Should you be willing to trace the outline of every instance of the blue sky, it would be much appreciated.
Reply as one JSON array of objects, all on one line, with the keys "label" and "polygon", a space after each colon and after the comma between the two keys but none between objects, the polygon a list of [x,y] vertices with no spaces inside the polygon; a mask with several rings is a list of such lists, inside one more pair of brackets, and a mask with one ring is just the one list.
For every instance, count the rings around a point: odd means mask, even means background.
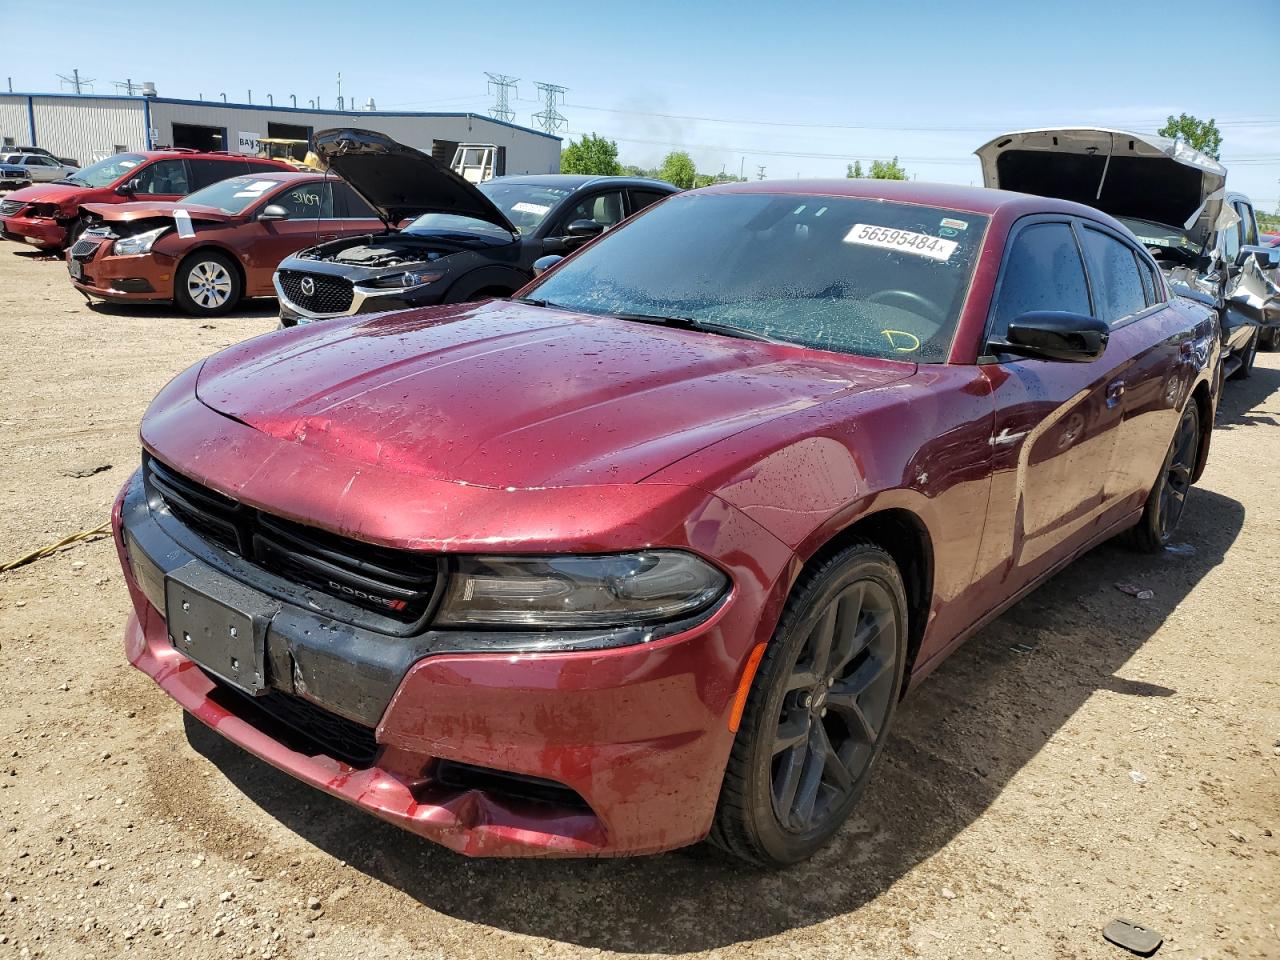
[{"label": "blue sky", "polygon": [[[898,155],[911,175],[966,184],[981,178],[972,149],[998,133],[1030,126],[1097,124],[1153,132],[1170,112],[1217,118],[1232,186],[1253,196],[1262,209],[1275,209],[1280,195],[1280,117],[1274,73],[1280,42],[1280,2],[1268,0],[1207,18],[1203,2],[1016,2],[804,3],[510,3],[430,4],[383,0],[378,3],[223,1],[115,8],[88,0],[24,3],[6,13],[5,37],[48,38],[50,42],[5,43],[0,69],[17,90],[59,90],[57,75],[78,67],[100,93],[113,92],[115,79],[151,80],[167,96],[243,99],[311,100],[333,107],[339,69],[345,95],[389,109],[488,111],[485,70],[519,77],[516,121],[527,125],[538,108],[533,80],[563,84],[569,136],[594,131],[618,140],[623,161],[654,165],[668,149],[687,148],[703,171],[765,169],[768,178],[842,175],[847,161]],[[172,26],[160,14],[174,10]]]}]

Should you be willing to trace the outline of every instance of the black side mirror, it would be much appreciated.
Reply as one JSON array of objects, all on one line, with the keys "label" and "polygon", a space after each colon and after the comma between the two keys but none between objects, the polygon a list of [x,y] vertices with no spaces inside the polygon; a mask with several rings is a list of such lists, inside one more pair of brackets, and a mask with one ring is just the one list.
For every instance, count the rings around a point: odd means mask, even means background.
[{"label": "black side mirror", "polygon": [[564,259],[564,256],[554,254],[541,257],[535,260],[532,266],[535,277],[540,275]]},{"label": "black side mirror", "polygon": [[119,195],[129,196],[137,193],[141,189],[141,178],[135,178],[127,181],[116,188],[115,192]]},{"label": "black side mirror", "polygon": [[581,219],[569,223],[566,228],[566,232],[569,237],[587,239],[597,236],[604,232],[604,225],[589,219]]},{"label": "black side mirror", "polygon": [[257,219],[260,221],[279,221],[289,219],[290,213],[284,206],[276,204],[267,204],[258,215]]},{"label": "black side mirror", "polygon": [[1236,260],[1236,265],[1243,267],[1250,257],[1255,258],[1262,269],[1267,270],[1280,267],[1280,248],[1257,245],[1246,245],[1241,247]]},{"label": "black side mirror", "polygon": [[995,353],[1007,353],[1029,358],[1069,362],[1090,362],[1102,357],[1109,339],[1109,327],[1107,323],[1096,318],[1075,313],[1052,311],[1035,311],[1021,315],[1009,323],[1005,341],[993,340],[987,348]]}]

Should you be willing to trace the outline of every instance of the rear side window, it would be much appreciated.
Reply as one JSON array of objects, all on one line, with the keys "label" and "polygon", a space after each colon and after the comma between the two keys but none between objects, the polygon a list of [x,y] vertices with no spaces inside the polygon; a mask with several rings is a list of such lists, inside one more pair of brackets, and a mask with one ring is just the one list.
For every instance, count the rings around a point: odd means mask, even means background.
[{"label": "rear side window", "polygon": [[1085,227],[1082,231],[1082,239],[1096,306],[1096,316],[1111,324],[1146,308],[1148,301],[1136,255],[1129,246],[1104,233]]},{"label": "rear side window", "polygon": [[241,175],[245,172],[243,164],[235,161],[226,161],[207,159],[194,158],[187,161],[191,172],[193,190],[201,189],[208,186],[233,176]]},{"label": "rear side window", "polygon": [[245,172],[280,172],[281,168],[278,164],[270,163],[265,163],[251,159],[245,162]]},{"label": "rear side window", "polygon": [[377,213],[344,181],[329,181],[333,191],[334,215],[341,218],[360,219],[379,219]]},{"label": "rear side window", "polygon": [[1003,338],[1010,322],[1024,313],[1035,311],[1064,311],[1087,315],[1091,314],[1087,283],[1078,247],[1068,223],[1034,223],[1022,229],[1016,236],[1009,250],[1004,266],[991,336]]},{"label": "rear side window", "polygon": [[667,194],[655,191],[639,189],[632,189],[630,192],[632,203],[632,213],[642,210],[667,196]]}]

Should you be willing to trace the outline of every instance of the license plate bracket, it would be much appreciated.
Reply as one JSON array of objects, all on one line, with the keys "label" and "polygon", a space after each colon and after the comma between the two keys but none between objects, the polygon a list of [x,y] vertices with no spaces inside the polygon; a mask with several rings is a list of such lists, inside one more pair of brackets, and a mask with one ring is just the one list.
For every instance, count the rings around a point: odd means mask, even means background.
[{"label": "license plate bracket", "polygon": [[278,602],[243,585],[201,562],[193,561],[165,575],[166,619],[170,641],[175,648],[216,676],[246,693],[257,696],[267,693],[265,659],[266,633],[279,606]]}]

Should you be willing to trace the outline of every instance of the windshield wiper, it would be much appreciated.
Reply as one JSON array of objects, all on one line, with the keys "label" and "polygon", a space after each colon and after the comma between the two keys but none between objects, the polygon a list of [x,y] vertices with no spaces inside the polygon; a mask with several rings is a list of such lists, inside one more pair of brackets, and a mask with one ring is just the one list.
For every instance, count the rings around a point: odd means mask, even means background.
[{"label": "windshield wiper", "polygon": [[553,302],[544,299],[525,297],[514,297],[509,298],[510,302],[520,303],[536,307],[541,307],[555,309],[569,309]]},{"label": "windshield wiper", "polygon": [[733,325],[681,316],[652,315],[637,313],[613,313],[608,315],[624,320],[667,326],[681,329],[692,330],[743,339],[777,344],[784,342],[755,331]]},{"label": "windshield wiper", "polygon": [[80,186],[88,186],[88,184],[71,177],[51,181],[56,184],[66,184]]}]

